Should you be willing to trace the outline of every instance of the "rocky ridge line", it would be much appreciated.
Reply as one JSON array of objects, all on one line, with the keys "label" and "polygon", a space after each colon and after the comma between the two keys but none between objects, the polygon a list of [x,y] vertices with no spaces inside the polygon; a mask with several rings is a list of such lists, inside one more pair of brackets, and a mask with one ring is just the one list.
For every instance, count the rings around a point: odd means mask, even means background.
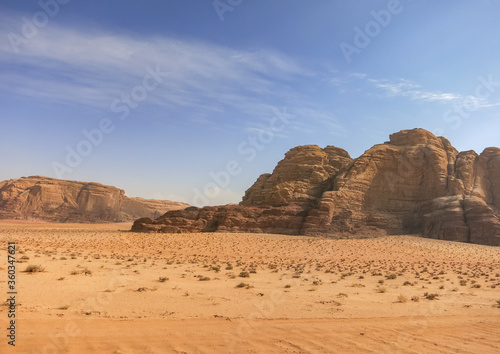
[{"label": "rocky ridge line", "polygon": [[344,150],[330,145],[323,149],[315,145],[299,146],[290,150],[278,164],[272,174],[262,174],[246,192],[241,204],[200,208],[190,207],[183,210],[171,211],[156,219],[142,217],[133,224],[132,231],[159,232],[208,232],[217,231],[240,232],[260,232],[333,237],[366,237],[384,234],[419,234],[431,238],[500,246],[500,148],[487,148],[479,155],[472,151],[458,152],[445,137],[437,137],[423,129],[411,129],[392,134],[389,141],[372,147],[355,160]]},{"label": "rocky ridge line", "polygon": [[140,217],[157,217],[170,210],[186,208],[188,204],[177,202],[127,197],[122,189],[97,183],[78,182],[62,180],[39,176],[32,176],[15,179],[0,182],[0,219],[33,219],[60,222],[123,222],[132,221]]}]

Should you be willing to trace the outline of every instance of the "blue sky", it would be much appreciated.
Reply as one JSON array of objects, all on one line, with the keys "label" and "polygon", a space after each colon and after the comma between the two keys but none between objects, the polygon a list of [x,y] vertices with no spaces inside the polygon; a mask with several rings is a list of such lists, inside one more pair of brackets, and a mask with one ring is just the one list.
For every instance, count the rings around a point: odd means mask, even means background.
[{"label": "blue sky", "polygon": [[448,138],[457,149],[481,151],[488,146],[499,146],[500,87],[499,2],[492,0],[313,1],[226,0],[132,1],[52,0],[30,1],[1,0],[0,5],[0,119],[2,130],[0,180],[38,175],[104,183],[126,189],[127,195],[213,205],[239,202],[244,192],[261,173],[271,172],[284,153],[294,146],[308,144],[340,146],[356,157],[375,144],[387,141],[390,133],[419,126]]}]

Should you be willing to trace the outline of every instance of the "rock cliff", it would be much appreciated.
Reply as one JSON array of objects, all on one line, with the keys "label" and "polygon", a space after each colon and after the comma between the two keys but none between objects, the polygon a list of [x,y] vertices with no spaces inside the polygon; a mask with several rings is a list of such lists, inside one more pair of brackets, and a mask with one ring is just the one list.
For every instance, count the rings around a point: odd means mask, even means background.
[{"label": "rock cliff", "polygon": [[134,223],[132,231],[174,232],[225,231],[265,232],[336,237],[368,237],[373,235],[414,233],[433,238],[500,246],[500,148],[487,148],[479,156],[473,151],[458,152],[446,138],[438,137],[423,129],[412,129],[392,134],[389,141],[371,148],[358,158],[352,159],[345,150],[331,146],[322,149],[312,145],[296,147],[290,150],[278,164],[272,174],[261,175],[247,191],[240,204],[215,207],[191,208],[168,212],[157,219],[141,218]]},{"label": "rock cliff", "polygon": [[61,180],[38,176],[32,176],[0,182],[0,219],[36,219],[59,222],[120,222],[131,221],[141,217],[157,217],[170,210],[185,208],[188,204],[176,202],[126,197],[124,191],[115,187],[102,185],[98,183],[89,183]]}]

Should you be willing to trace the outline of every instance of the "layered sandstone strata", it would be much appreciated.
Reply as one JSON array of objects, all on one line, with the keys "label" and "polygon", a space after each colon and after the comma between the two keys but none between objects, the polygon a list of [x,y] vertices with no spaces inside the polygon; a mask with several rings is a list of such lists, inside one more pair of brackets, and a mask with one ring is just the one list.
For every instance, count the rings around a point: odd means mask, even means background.
[{"label": "layered sandstone strata", "polygon": [[0,219],[36,219],[60,222],[118,222],[131,221],[141,217],[157,217],[168,211],[188,207],[185,203],[137,198],[128,198],[122,189],[97,183],[92,183],[69,181],[37,176],[32,176],[0,182]]},{"label": "layered sandstone strata", "polygon": [[389,141],[371,148],[358,158],[352,159],[345,150],[335,147],[301,146],[291,149],[278,164],[272,174],[261,175],[247,191],[240,205],[197,208],[193,207],[167,213],[156,219],[145,218],[135,221],[132,231],[176,232],[221,231],[248,231],[336,237],[358,237],[387,233],[391,234],[414,233],[433,238],[500,246],[500,148],[487,148],[479,155],[472,151],[458,152],[444,137],[437,137],[424,129],[412,129],[392,134]]}]

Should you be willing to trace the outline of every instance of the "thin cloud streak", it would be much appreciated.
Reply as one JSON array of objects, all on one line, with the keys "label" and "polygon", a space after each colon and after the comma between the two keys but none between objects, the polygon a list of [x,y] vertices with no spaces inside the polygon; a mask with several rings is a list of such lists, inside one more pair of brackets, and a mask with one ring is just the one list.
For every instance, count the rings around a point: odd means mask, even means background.
[{"label": "thin cloud streak", "polygon": [[256,100],[266,96],[266,104],[282,105],[300,94],[289,84],[282,83],[286,80],[291,82],[312,74],[291,58],[273,51],[259,51],[255,52],[239,51],[211,44],[165,37],[147,38],[136,38],[71,30],[51,24],[23,47],[19,54],[14,54],[7,41],[0,42],[0,54],[1,74],[0,90],[8,95],[43,101],[80,104],[109,109],[110,102],[140,84],[148,66],[154,68],[157,64],[168,76],[159,87],[148,95],[147,103],[168,107],[176,106],[201,110],[216,106],[218,110],[234,110],[254,114]]},{"label": "thin cloud streak", "polygon": [[462,95],[454,93],[444,93],[424,90],[420,85],[404,79],[401,79],[396,82],[385,79],[369,79],[367,80],[377,88],[385,90],[389,96],[401,96],[408,97],[413,100],[446,102],[465,98]]},{"label": "thin cloud streak", "polygon": [[315,80],[316,73],[292,58],[273,50],[246,51],[233,49],[203,42],[166,37],[135,38],[117,34],[78,31],[50,24],[15,55],[7,42],[0,42],[0,74],[0,93],[29,100],[69,105],[82,105],[109,111],[111,102],[128,94],[136,86],[141,84],[147,67],[154,68],[158,65],[162,73],[166,73],[164,79],[156,89],[148,93],[147,101],[141,104],[160,107],[166,111],[173,109],[192,112],[190,121],[195,122],[197,116],[203,116],[204,122],[215,122],[231,116],[231,121],[226,128],[253,131],[260,128],[272,111],[272,107],[284,107],[297,116],[297,120],[290,124],[290,130],[300,126],[309,131],[304,125],[314,127],[313,131],[324,127],[331,131],[339,131],[340,123],[334,120],[331,114],[314,105],[314,97],[303,88],[304,81]]}]

